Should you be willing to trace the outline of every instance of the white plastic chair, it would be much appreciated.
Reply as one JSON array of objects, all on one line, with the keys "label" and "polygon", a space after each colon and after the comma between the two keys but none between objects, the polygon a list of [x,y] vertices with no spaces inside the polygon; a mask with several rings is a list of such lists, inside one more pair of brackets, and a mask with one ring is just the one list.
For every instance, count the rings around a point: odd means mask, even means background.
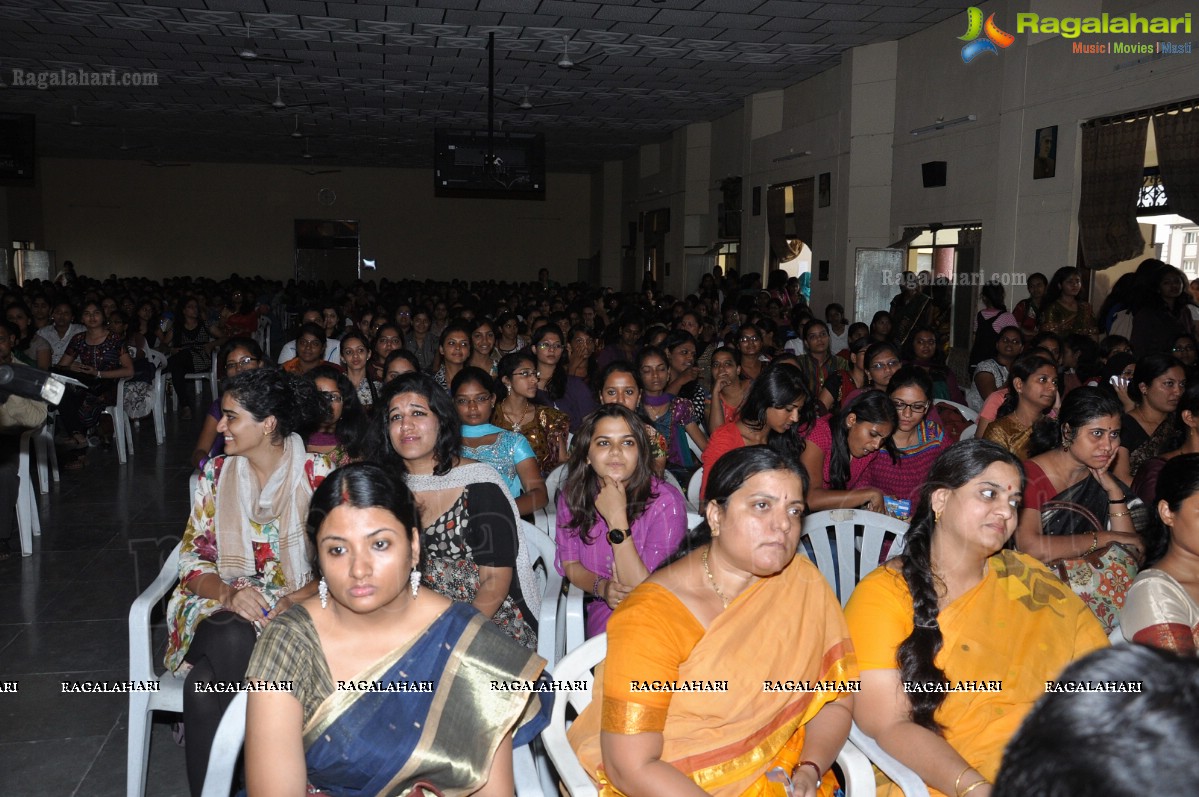
[{"label": "white plastic chair", "polygon": [[[606,634],[602,634],[588,641],[580,648],[562,660],[554,677],[560,681],[585,681],[588,687],[586,691],[563,691],[556,696],[549,725],[540,735],[547,752],[557,770],[562,785],[571,797],[592,797],[598,794],[595,786],[575,755],[567,737],[567,709],[574,709],[576,716],[591,703],[594,689],[594,668],[606,655]],[[875,790],[874,774],[867,758],[853,743],[847,742],[838,755],[836,760],[845,776],[846,797],[873,797]]]},{"label": "white plastic chair", "polygon": [[124,402],[124,396],[127,379],[123,378],[118,381],[115,405],[108,406],[103,410],[103,414],[109,415],[113,422],[113,439],[117,449],[118,461],[124,465],[127,461],[128,455],[133,452],[133,442],[132,425],[125,411]]},{"label": "white plastic chair", "polygon": [[49,492],[51,478],[54,483],[60,482],[56,448],[54,442],[56,413],[52,411],[48,416],[46,421],[37,431],[32,440],[36,457],[39,488],[40,493],[45,494]]},{"label": "white plastic chair", "polygon": [[973,423],[977,421],[979,416],[979,412],[966,405],[962,404],[946,399],[935,399],[933,402],[934,406],[944,405],[948,405],[958,410],[967,421]]},{"label": "white plastic chair", "polygon": [[687,487],[686,498],[689,510],[698,512],[700,508],[701,498],[701,489],[703,478],[704,470],[701,466],[692,476]]},{"label": "white plastic chair", "polygon": [[[547,661],[547,668],[551,673],[566,651],[566,597],[563,590],[564,579],[555,569],[556,542],[535,526],[520,520],[522,542],[530,545],[529,557],[540,582],[542,575],[539,564],[544,572],[540,613],[538,617],[538,654]],[[517,797],[539,797],[543,794],[554,794],[555,787],[549,764],[539,743],[535,741],[531,744],[514,748],[513,754],[514,772]]]},{"label": "white plastic chair", "polygon": [[548,755],[558,773],[560,782],[571,797],[596,797],[597,790],[575,755],[566,737],[568,725],[566,715],[568,707],[580,714],[591,702],[594,683],[593,669],[606,656],[606,634],[600,634],[584,643],[560,661],[554,678],[559,681],[586,681],[589,688],[585,691],[564,691],[556,694],[549,725],[543,730],[541,737]]},{"label": "white plastic chair", "polygon": [[534,513],[535,524],[551,537],[555,537],[556,523],[556,496],[566,476],[567,468],[565,463],[558,466],[546,476],[545,483],[548,499],[546,506]]},{"label": "white plastic chair", "polygon": [[[186,375],[185,379],[194,385],[194,388],[197,398],[202,398],[203,394],[203,383],[208,382],[211,395],[215,400],[217,393],[218,377],[217,354],[214,350],[211,356],[210,367],[209,372],[190,373]],[[180,390],[182,386],[176,386],[176,391]]]},{"label": "white plastic chair", "polygon": [[704,522],[705,518],[704,516],[698,513],[690,511],[686,513],[687,517],[687,527],[689,531],[695,529],[700,523]]},{"label": "white plastic chair", "polygon": [[966,427],[959,436],[959,441],[972,439],[976,436],[978,428],[978,423],[976,422]]},{"label": "white plastic chair", "polygon": [[678,490],[680,494],[685,495],[685,493],[677,478],[668,470],[663,473],[662,480],[673,486]]},{"label": "white plastic chair", "polygon": [[251,335],[252,339],[256,341],[266,356],[269,356],[269,343],[270,337],[269,332],[271,323],[268,316],[259,316],[257,330]]},{"label": "white plastic chair", "polygon": [[[887,555],[892,557],[901,553],[908,523],[883,514],[857,509],[835,509],[812,514],[804,518],[801,540],[808,540],[814,554],[816,565],[830,583],[841,602],[845,605],[854,586],[863,578],[879,566],[884,542],[889,536],[893,542]],[[835,555],[829,540],[830,534],[835,541]],[[801,551],[807,552],[801,542]]]},{"label": "white plastic chair", "polygon": [[231,792],[238,760],[244,743],[246,726],[247,692],[238,692],[223,714],[215,735],[211,749],[201,797],[228,797]]},{"label": "white plastic chair", "polygon": [[689,434],[684,433],[686,440],[691,451],[694,455],[697,462],[702,460],[702,450]]},{"label": "white plastic chair", "polygon": [[159,682],[159,692],[131,691],[129,696],[127,759],[127,797],[144,797],[149,756],[151,713],[155,711],[182,712],[185,679],[170,672],[157,673],[154,665],[150,623],[151,614],[156,604],[173,588],[179,577],[178,566],[181,543],[176,545],[166,559],[157,577],[134,601],[129,612],[129,680],[135,682]]},{"label": "white plastic chair", "polygon": [[[19,440],[19,447],[17,513],[17,522],[22,556],[32,556],[32,537],[41,535],[40,515],[33,483],[33,476],[30,464],[30,447],[41,431],[40,427],[22,433]],[[12,511],[9,509],[0,507],[0,511]]]},{"label": "white plastic chair", "polygon": [[[871,763],[878,767],[888,778],[898,786],[906,797],[930,797],[927,787],[919,775],[893,757],[882,749],[875,740],[853,723],[850,732],[847,747],[852,746]],[[875,794],[874,780],[872,775],[869,791],[863,790],[861,794]],[[855,794],[851,786],[847,786],[847,793],[851,797]],[[853,780],[847,772],[847,779]]]},{"label": "white plastic chair", "polygon": [[153,383],[153,408],[152,412],[157,446],[165,443],[165,407],[167,358],[160,352],[149,348],[145,350],[147,360],[155,366],[156,371]]},{"label": "white plastic chair", "polygon": [[[529,545],[531,562],[542,586],[541,612],[538,618],[538,654],[547,661],[547,668],[552,671],[557,662],[565,653],[565,595],[563,589],[564,578],[555,570],[556,542],[535,526],[523,520],[519,522],[522,530],[521,540]],[[539,561],[544,569],[544,580],[538,566]]]}]

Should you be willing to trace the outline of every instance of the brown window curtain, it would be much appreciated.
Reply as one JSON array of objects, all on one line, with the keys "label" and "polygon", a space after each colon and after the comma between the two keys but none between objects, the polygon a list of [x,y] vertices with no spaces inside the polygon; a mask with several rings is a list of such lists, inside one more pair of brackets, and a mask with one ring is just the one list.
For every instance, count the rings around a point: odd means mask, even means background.
[{"label": "brown window curtain", "polygon": [[1083,127],[1082,156],[1082,192],[1079,213],[1080,234],[1079,241],[1086,266],[1097,271],[1134,257],[1143,251],[1144,243],[1137,221],[1137,201],[1143,177],[1148,119],[1147,115],[1137,119],[1091,123]]},{"label": "brown window curtain", "polygon": [[1199,109],[1192,108],[1169,113],[1158,113],[1153,119],[1161,179],[1170,208],[1174,212],[1199,224]]}]

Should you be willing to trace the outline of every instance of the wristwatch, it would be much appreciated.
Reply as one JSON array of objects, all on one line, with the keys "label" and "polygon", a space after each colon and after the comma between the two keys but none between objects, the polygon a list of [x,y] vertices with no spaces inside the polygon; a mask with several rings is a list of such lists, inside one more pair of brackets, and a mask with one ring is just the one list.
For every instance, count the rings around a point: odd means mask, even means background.
[{"label": "wristwatch", "polygon": [[613,545],[618,545],[622,543],[631,536],[626,529],[610,529],[607,534],[609,542]]}]

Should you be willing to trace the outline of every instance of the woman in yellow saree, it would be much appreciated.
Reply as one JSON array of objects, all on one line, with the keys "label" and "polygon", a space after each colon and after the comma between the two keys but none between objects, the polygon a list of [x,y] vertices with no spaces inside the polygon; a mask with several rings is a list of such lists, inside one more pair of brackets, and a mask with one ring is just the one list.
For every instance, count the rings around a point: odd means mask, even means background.
[{"label": "woman in yellow saree", "polygon": [[732,450],[716,463],[709,478],[704,527],[711,535],[684,557],[651,575],[616,609],[608,623],[608,657],[596,675],[603,692],[578,719],[568,734],[579,758],[606,797],[671,797],[675,795],[784,795],[783,782],[790,780],[798,797],[830,796],[837,785],[828,770],[848,736],[857,668],[840,604],[817,569],[797,553],[806,488],[804,474],[791,461],[764,445]]},{"label": "woman in yellow saree", "polygon": [[[990,440],[967,440],[950,447],[933,466],[905,540],[905,554],[877,569],[857,585],[845,609],[861,668],[862,691],[855,700],[854,719],[883,749],[919,774],[934,797],[988,797],[1006,744],[1032,706],[1067,663],[1108,643],[1101,625],[1081,600],[1034,557],[1002,549],[1014,531],[1024,480],[1017,458]],[[883,777],[878,797],[902,794]]]}]

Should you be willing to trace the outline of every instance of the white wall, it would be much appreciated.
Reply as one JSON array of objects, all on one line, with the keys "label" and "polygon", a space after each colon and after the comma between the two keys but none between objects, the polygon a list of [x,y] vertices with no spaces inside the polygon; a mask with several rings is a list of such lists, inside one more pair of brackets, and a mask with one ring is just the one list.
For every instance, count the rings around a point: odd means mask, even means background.
[{"label": "white wall", "polygon": [[[832,172],[832,207],[814,209],[813,260],[830,259],[831,281],[813,283],[813,305],[852,300],[853,252],[857,246],[880,246],[897,239],[904,226],[933,223],[982,222],[981,268],[988,274],[1047,273],[1076,261],[1081,122],[1199,96],[1199,52],[1131,65],[1138,56],[1073,54],[1070,40],[1055,36],[1018,34],[1014,44],[997,55],[983,54],[967,65],[960,58],[965,12],[931,28],[897,41],[847,50],[840,65],[786,89],[750,95],[739,110],[712,122],[705,164],[712,182],[737,173],[743,177],[742,272],[765,268],[768,261],[765,196],[767,186]],[[647,193],[668,197],[685,192],[694,169],[663,154],[652,175],[626,163],[623,207],[605,203],[602,213],[636,217],[635,208],[648,209]],[[1172,17],[1195,11],[1190,0],[1045,2],[1034,2],[1032,10],[1043,15],[1130,14]],[[1055,178],[1032,180],[1035,130],[1054,125],[1059,127]],[[1004,29],[1015,34],[1016,13],[1030,10],[1028,0],[999,0],[981,6]],[[923,188],[920,164],[933,160],[948,161],[947,186]],[[979,118],[974,122],[917,137],[910,130],[970,114]],[[703,229],[714,243],[716,234],[713,198]],[[762,215],[752,217],[752,189],[762,188]],[[802,150],[813,154],[776,163],[774,159]],[[1148,34],[1123,37],[1130,42],[1162,38]],[[676,131],[672,146],[685,144],[687,136]],[[1018,287],[1009,293],[1011,303],[1025,295]],[[1165,37],[1185,42],[1196,35]],[[1083,36],[1082,41],[1115,37]]]}]

